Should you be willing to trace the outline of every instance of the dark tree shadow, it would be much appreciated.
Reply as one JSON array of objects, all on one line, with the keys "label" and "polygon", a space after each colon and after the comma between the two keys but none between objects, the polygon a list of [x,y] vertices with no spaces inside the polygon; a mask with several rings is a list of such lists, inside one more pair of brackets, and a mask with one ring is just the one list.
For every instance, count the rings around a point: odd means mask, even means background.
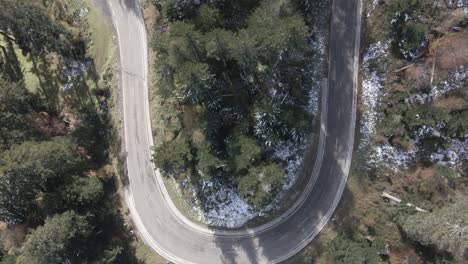
[{"label": "dark tree shadow", "polygon": [[39,81],[39,92],[42,96],[46,100],[48,105],[49,111],[54,112],[58,110],[60,99],[60,95],[61,85],[59,81],[60,76],[57,76],[57,72],[52,71],[52,65],[46,57],[36,54],[30,53],[29,59],[32,64],[32,71],[37,77]]},{"label": "dark tree shadow", "polygon": [[[6,44],[6,46],[0,45],[1,55],[0,53],[0,69],[4,69],[2,71],[7,79],[13,82],[17,82],[23,80],[24,76],[22,68],[14,49],[13,42],[9,37],[5,36],[3,38]],[[3,61],[1,58],[3,55]]]}]

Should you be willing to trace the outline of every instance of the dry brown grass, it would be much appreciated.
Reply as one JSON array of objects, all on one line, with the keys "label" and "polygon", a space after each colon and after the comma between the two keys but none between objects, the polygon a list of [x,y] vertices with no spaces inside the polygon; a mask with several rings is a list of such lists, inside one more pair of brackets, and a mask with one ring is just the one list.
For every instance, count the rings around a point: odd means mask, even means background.
[{"label": "dry brown grass", "polygon": [[415,64],[408,68],[404,71],[404,78],[407,84],[412,87],[417,88],[421,87],[421,86],[426,84],[429,83],[430,77],[430,70],[428,69],[428,65],[424,64]]},{"label": "dry brown grass", "polygon": [[144,16],[145,24],[147,28],[148,31],[151,32],[155,29],[158,23],[158,22],[161,18],[160,14],[158,10],[155,5],[148,3],[144,3],[143,16]]},{"label": "dry brown grass", "polygon": [[434,167],[423,167],[417,166],[414,170],[409,172],[402,176],[393,179],[394,186],[393,187],[395,192],[406,195],[415,195],[423,200],[429,201],[434,204],[442,204],[446,202],[453,191],[449,189],[445,178],[441,176],[436,175]]},{"label": "dry brown grass", "polygon": [[28,229],[27,224],[8,225],[4,224],[3,225],[0,235],[1,246],[2,246],[5,252],[8,252],[8,254],[15,254],[15,251],[19,250],[25,238],[28,231]]},{"label": "dry brown grass", "polygon": [[391,259],[389,259],[391,264],[422,264],[423,262],[419,255],[416,252],[413,248],[407,247],[403,247],[405,248],[400,248],[395,250],[391,250],[389,255]]},{"label": "dry brown grass", "polygon": [[440,33],[441,34],[445,34],[449,31],[451,27],[458,25],[465,19],[466,19],[466,15],[463,9],[461,8],[460,8],[453,11],[449,14],[448,14],[446,18],[437,25],[438,26],[433,29],[436,31]]},{"label": "dry brown grass", "polygon": [[443,98],[439,99],[433,103],[433,105],[440,108],[449,109],[461,109],[465,107],[467,103],[464,99],[454,96],[450,96],[452,97]]},{"label": "dry brown grass", "polygon": [[453,70],[457,68],[462,65],[468,66],[468,30],[464,30],[463,32],[456,33],[448,35],[434,41],[430,44],[429,51],[429,56],[436,59],[436,68],[440,70],[444,70],[448,71]]}]

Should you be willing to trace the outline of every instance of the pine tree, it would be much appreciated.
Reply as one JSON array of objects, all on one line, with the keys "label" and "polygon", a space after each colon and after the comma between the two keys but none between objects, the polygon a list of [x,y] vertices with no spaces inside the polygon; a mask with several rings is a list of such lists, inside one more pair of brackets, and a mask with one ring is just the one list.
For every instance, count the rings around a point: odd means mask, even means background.
[{"label": "pine tree", "polygon": [[423,245],[435,245],[439,250],[451,252],[455,258],[462,262],[467,261],[468,253],[468,201],[466,197],[458,196],[455,203],[447,205],[439,209],[429,213],[416,213],[400,220],[403,229],[408,235],[412,239]]},{"label": "pine tree", "polygon": [[17,168],[13,170],[5,172],[0,177],[0,221],[10,223],[19,223],[24,221],[37,210],[37,206],[36,201],[37,195],[42,188],[40,178],[35,175],[29,170]]},{"label": "pine tree", "polygon": [[31,264],[53,264],[66,263],[75,259],[79,261],[81,250],[86,247],[85,240],[92,232],[92,228],[85,216],[81,216],[72,211],[66,212],[46,219],[44,225],[37,228],[28,235],[24,244],[23,250],[18,260],[18,263]]}]

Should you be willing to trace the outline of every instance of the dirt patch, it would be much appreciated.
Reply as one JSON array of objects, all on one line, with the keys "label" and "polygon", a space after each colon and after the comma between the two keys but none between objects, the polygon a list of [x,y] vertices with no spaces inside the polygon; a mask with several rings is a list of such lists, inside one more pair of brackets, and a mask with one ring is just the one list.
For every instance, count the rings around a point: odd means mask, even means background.
[{"label": "dirt patch", "polygon": [[466,15],[464,10],[462,9],[464,8],[458,8],[452,12],[441,22],[434,28],[434,31],[438,32],[440,34],[445,34],[453,27],[459,25],[466,19]]},{"label": "dirt patch", "polygon": [[389,259],[391,264],[422,264],[423,262],[420,257],[415,251],[414,249],[407,247],[405,248],[400,248],[395,250],[391,250],[389,255],[390,259]]},{"label": "dirt patch", "polygon": [[423,65],[413,65],[405,70],[404,73],[405,80],[410,83],[412,87],[420,87],[423,85],[428,83],[430,79],[429,80],[430,76],[429,72],[431,72],[427,69],[427,65],[421,64]]},{"label": "dirt patch", "polygon": [[36,112],[31,114],[30,118],[33,125],[38,131],[48,137],[61,136],[68,134],[73,131],[80,126],[81,122],[77,115],[69,111],[66,108],[57,115],[58,116],[52,115],[46,112]]},{"label": "dirt patch", "polygon": [[436,65],[437,69],[450,71],[455,69],[462,65],[466,67],[468,66],[468,30],[463,30],[465,31],[454,34],[451,34],[434,41],[430,44],[429,50],[431,55],[436,58]]},{"label": "dirt patch", "polygon": [[423,201],[428,201],[435,205],[445,203],[449,198],[452,191],[447,186],[447,180],[439,175],[436,174],[434,167],[421,167],[417,166],[412,172],[409,172],[400,177],[393,179],[394,187],[394,191],[397,193],[404,194],[403,197],[412,196],[417,197]]}]

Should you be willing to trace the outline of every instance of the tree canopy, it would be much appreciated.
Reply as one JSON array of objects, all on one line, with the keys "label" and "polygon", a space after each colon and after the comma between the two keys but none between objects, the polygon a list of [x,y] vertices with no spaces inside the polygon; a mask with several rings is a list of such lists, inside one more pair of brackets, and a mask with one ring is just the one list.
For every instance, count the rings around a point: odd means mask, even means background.
[{"label": "tree canopy", "polygon": [[28,235],[21,255],[19,259],[19,263],[38,264],[54,264],[65,263],[78,258],[86,246],[86,238],[92,233],[92,227],[88,222],[85,216],[81,216],[72,211],[68,211],[62,214],[53,216],[46,219],[44,225],[37,228]]},{"label": "tree canopy", "polygon": [[412,239],[423,245],[429,246],[434,245],[438,250],[450,252],[456,259],[463,262],[466,258],[468,251],[468,200],[464,197],[458,197],[455,203],[447,205],[430,213],[416,213],[401,220],[403,229],[408,235]]},{"label": "tree canopy", "polygon": [[[156,165],[178,176],[186,174],[198,174],[203,180],[222,179],[240,184],[238,188],[243,189],[251,183],[259,190],[261,184],[268,185],[267,179],[252,175],[248,176],[250,170],[264,170],[267,163],[269,169],[275,163],[267,149],[284,142],[303,143],[310,132],[312,115],[308,110],[310,102],[310,74],[308,70],[311,52],[308,42],[310,35],[309,28],[297,9],[297,3],[289,0],[239,1],[178,1],[166,0],[159,3],[165,18],[165,29],[157,33],[153,45],[158,57],[156,65],[158,94],[165,102],[174,97],[183,113],[178,116],[181,130],[173,132],[178,135],[156,148],[154,159]],[[282,166],[274,166],[275,188],[284,178]],[[194,135],[202,131],[204,142],[193,142]],[[270,199],[265,197],[255,205],[263,204]],[[172,126],[172,118],[163,125]],[[173,170],[182,166],[184,170]],[[233,179],[245,177],[239,181]],[[247,191],[240,191],[247,196]]]}]

